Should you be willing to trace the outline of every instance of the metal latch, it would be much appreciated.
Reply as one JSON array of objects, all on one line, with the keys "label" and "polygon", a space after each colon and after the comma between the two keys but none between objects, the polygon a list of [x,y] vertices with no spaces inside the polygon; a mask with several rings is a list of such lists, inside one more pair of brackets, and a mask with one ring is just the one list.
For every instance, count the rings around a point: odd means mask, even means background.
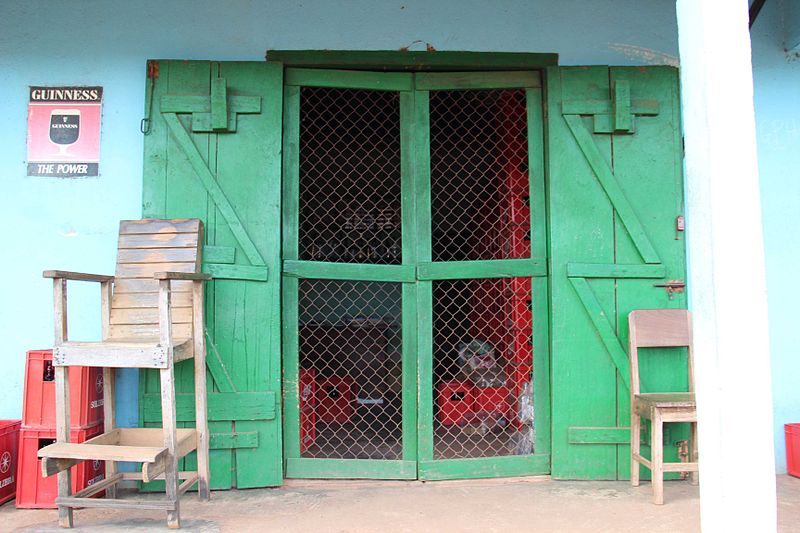
[{"label": "metal latch", "polygon": [[680,293],[684,292],[686,285],[683,280],[668,280],[667,282],[660,284],[654,284],[653,287],[661,287],[665,289],[669,296],[669,299],[672,300],[675,293]]}]

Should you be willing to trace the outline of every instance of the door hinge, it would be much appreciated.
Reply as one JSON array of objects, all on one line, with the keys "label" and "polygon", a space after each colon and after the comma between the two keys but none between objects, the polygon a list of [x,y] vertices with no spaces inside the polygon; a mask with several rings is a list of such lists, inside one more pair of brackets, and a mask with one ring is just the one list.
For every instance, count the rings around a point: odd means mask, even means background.
[{"label": "door hinge", "polygon": [[145,110],[145,116],[140,123],[140,130],[142,134],[147,135],[150,131],[151,122],[152,104],[155,81],[159,75],[159,63],[155,60],[148,60],[147,65],[147,71],[146,75],[147,81],[146,101]]},{"label": "door hinge", "polygon": [[652,285],[655,287],[661,287],[665,289],[669,296],[669,299],[672,300],[675,293],[680,293],[684,292],[686,285],[685,280],[669,280],[664,283]]}]

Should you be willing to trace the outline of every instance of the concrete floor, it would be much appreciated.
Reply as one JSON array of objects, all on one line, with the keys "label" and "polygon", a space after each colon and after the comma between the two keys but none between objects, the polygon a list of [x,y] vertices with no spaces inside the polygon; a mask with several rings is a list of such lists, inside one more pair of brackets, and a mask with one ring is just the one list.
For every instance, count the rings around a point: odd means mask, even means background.
[{"label": "concrete floor", "polygon": [[[699,531],[699,489],[684,482],[666,482],[664,506],[650,504],[651,491],[649,483],[633,489],[627,482],[554,481],[544,478],[426,482],[314,481],[290,481],[282,488],[214,492],[210,503],[200,503],[191,493],[182,503],[183,531],[200,533],[277,531],[284,532],[472,532],[556,531],[561,532],[667,532],[674,533]],[[75,511],[76,532],[141,532],[166,531],[163,512],[86,509]],[[0,507],[0,530],[20,532],[58,532],[55,510],[15,510],[13,502]],[[800,531],[800,480],[783,475],[777,478],[779,532]]]}]

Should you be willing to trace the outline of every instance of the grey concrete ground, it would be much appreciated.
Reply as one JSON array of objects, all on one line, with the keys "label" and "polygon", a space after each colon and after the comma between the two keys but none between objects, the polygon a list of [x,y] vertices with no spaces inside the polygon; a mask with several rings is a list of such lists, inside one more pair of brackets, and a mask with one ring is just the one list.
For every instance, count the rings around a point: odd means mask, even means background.
[{"label": "grey concrete ground", "polygon": [[[684,482],[666,482],[664,506],[650,504],[651,490],[649,483],[633,489],[627,482],[607,482],[553,481],[546,478],[516,478],[511,479],[431,482],[290,481],[283,488],[214,492],[210,503],[200,503],[192,493],[182,501],[183,531],[200,533],[277,531],[282,532],[512,532],[520,531],[565,532],[699,532],[699,489]],[[107,510],[86,509],[75,511],[75,532],[100,533],[123,531],[132,533],[166,531],[163,513],[152,511]],[[55,510],[16,510],[11,503],[0,507],[0,530],[20,532],[58,532]],[[800,531],[800,479],[778,476],[779,514],[779,532]],[[747,475],[742,472],[742,483],[746,485]]]}]

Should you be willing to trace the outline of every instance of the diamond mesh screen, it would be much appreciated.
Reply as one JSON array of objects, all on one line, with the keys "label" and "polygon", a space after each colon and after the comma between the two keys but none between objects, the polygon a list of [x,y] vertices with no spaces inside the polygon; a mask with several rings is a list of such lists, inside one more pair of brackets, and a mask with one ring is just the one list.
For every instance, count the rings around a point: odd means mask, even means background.
[{"label": "diamond mesh screen", "polygon": [[434,459],[490,457],[533,453],[534,428],[533,424],[532,367],[533,362],[531,284],[530,278],[433,281],[433,292],[434,452]]},{"label": "diamond mesh screen", "polygon": [[302,457],[352,459],[400,459],[402,455],[402,430],[401,315],[402,289],[399,283],[302,279],[299,286],[301,453]]},{"label": "diamond mesh screen", "polygon": [[401,264],[400,201],[400,118],[398,93],[390,92],[305,87],[301,89],[300,120],[300,211],[299,258],[305,260],[356,263]]},{"label": "diamond mesh screen", "polygon": [[432,220],[432,255],[434,261],[522,258],[530,257],[530,240],[527,135],[525,90],[473,90],[469,91],[434,91],[430,96],[431,188]]}]

